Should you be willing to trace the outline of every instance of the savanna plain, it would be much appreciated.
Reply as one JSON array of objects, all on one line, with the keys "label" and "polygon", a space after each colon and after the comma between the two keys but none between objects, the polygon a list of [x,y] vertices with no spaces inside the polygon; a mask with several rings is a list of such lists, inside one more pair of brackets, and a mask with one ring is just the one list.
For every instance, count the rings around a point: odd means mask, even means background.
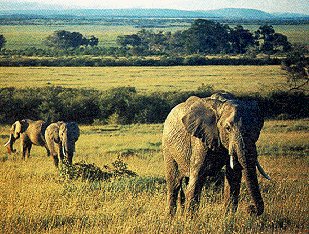
[{"label": "savanna plain", "polygon": [[[102,169],[111,167],[115,161],[121,162],[131,171],[136,172],[136,177],[121,176],[107,180],[68,179],[62,171],[55,168],[51,159],[47,157],[44,147],[33,147],[31,157],[23,162],[19,154],[8,155],[5,147],[0,147],[0,228],[2,233],[309,233],[309,188],[308,183],[309,161],[309,119],[298,120],[266,120],[258,142],[259,161],[273,180],[268,181],[260,176],[259,180],[265,204],[265,213],[258,217],[250,217],[246,211],[248,201],[246,187],[242,185],[239,210],[235,215],[224,215],[223,196],[211,187],[204,190],[200,208],[192,219],[185,219],[179,212],[173,220],[166,217],[166,187],[164,177],[164,166],[161,146],[162,124],[106,125],[93,124],[80,126],[81,135],[76,145],[76,154],[72,162],[95,166]],[[1,87],[40,87],[52,85],[60,85],[64,87],[89,88],[104,90],[114,87],[125,86],[136,87],[138,92],[144,92],[194,90],[203,84],[210,85],[216,90],[225,90],[240,94],[257,92],[262,94],[277,89],[282,89],[285,83],[284,73],[279,66],[206,66],[202,67],[134,67],[100,68],[56,68],[48,67],[0,68],[0,77]],[[0,128],[0,144],[4,145],[7,140],[10,126],[3,124]],[[15,147],[19,150],[17,141]]]}]

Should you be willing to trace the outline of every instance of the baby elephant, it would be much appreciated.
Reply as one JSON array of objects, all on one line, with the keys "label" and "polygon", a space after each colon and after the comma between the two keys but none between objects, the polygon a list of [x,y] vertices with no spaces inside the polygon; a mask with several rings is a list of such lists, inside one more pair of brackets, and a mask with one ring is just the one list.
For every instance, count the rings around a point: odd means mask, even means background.
[{"label": "baby elephant", "polygon": [[79,128],[76,122],[65,122],[61,121],[59,122],[50,124],[47,128],[45,132],[45,139],[51,155],[54,161],[55,166],[58,167],[59,161],[59,157],[63,164],[64,160],[72,165],[72,160],[75,149],[75,142],[79,139],[80,132]]}]

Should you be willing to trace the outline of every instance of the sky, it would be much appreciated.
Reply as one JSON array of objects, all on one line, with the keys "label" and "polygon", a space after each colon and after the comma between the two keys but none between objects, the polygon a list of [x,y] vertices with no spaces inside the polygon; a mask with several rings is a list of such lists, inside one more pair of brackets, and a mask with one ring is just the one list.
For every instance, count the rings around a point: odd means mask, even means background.
[{"label": "sky", "polygon": [[[246,8],[262,10],[270,13],[275,12],[288,12],[308,14],[309,16],[309,0],[182,0],[184,1],[176,0],[0,0],[0,10],[1,8],[1,4],[7,8],[8,4],[11,9],[14,9],[14,5],[20,9],[20,6],[37,8],[37,6],[45,8],[57,6],[61,8],[84,8],[103,9],[126,8],[161,8],[170,9],[193,10],[208,10],[224,8]],[[24,2],[33,3],[29,5],[21,5],[17,3]]]}]

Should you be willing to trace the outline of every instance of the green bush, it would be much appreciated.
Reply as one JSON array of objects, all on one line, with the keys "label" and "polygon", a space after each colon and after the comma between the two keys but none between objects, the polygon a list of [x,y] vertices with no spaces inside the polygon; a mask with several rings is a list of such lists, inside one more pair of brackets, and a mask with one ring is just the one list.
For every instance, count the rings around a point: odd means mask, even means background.
[{"label": "green bush", "polygon": [[[149,123],[162,123],[172,108],[193,95],[200,97],[207,97],[214,93],[213,87],[202,85],[196,91],[178,92],[164,92],[149,94],[139,94],[134,87],[121,87],[101,92],[96,90],[78,89],[58,87],[32,88],[23,89],[7,88],[0,88],[0,123],[10,124],[18,119],[30,118],[31,119],[49,119],[52,121],[64,120],[87,124],[94,122],[118,124]],[[274,91],[263,97],[256,95],[239,96],[240,99],[249,99],[258,101],[261,109],[266,118],[288,119],[303,118],[309,117],[309,100],[308,96],[300,92],[294,92]]]}]

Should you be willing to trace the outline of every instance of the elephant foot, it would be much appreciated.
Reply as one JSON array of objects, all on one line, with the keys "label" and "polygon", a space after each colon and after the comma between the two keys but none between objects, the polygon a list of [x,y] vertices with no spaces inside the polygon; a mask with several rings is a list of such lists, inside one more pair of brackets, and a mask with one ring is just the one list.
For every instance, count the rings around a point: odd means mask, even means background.
[{"label": "elephant foot", "polygon": [[252,216],[258,216],[262,214],[264,210],[257,210],[257,208],[253,205],[249,205],[247,209],[247,212]]}]

